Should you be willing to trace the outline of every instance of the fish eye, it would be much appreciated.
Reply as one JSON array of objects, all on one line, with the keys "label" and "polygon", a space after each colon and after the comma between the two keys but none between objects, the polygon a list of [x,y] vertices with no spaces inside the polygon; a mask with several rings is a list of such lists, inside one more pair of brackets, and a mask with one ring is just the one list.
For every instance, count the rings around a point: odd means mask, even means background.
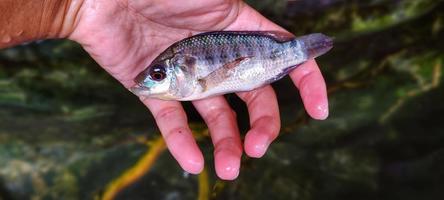
[{"label": "fish eye", "polygon": [[165,79],[166,75],[165,68],[163,66],[159,65],[154,65],[151,69],[149,75],[152,80],[157,81],[163,81],[161,80]]}]

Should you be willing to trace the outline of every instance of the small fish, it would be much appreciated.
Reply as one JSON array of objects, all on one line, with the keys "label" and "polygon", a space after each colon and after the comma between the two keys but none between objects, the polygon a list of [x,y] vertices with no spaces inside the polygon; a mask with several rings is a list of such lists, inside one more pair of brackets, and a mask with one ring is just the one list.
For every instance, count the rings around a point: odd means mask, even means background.
[{"label": "small fish", "polygon": [[324,54],[333,47],[332,39],[320,33],[311,34],[295,38],[279,32],[253,32],[224,31],[220,32],[209,32],[196,35],[182,40],[172,45],[162,53],[143,71],[135,78],[136,86],[132,87],[131,91],[138,96],[170,100],[187,101],[201,99],[211,96],[243,91],[249,91],[271,83],[282,78],[292,70],[306,61]]}]

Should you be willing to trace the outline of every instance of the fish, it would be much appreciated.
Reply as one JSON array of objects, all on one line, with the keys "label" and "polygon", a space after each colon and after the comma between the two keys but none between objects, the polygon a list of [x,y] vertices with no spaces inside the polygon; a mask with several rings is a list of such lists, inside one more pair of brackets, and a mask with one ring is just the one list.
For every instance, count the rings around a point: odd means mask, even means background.
[{"label": "fish", "polygon": [[198,34],[179,41],[170,46],[160,54],[141,72],[134,79],[135,85],[129,89],[139,97],[160,99],[164,100],[187,101],[197,100],[219,95],[237,92],[250,91],[272,83],[280,79],[305,62],[328,52],[333,46],[333,39],[321,33],[315,33],[297,37],[290,36],[286,33],[271,31],[217,31]]}]

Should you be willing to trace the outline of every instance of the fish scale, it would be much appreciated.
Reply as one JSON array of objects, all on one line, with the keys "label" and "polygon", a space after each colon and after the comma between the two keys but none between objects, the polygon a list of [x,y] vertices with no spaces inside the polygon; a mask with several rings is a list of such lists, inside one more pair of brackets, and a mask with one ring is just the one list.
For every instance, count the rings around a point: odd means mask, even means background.
[{"label": "fish scale", "polygon": [[142,72],[135,78],[136,86],[131,89],[137,95],[169,100],[194,100],[227,93],[252,90],[280,79],[296,67],[308,60],[323,54],[332,48],[332,39],[322,34],[312,34],[296,38],[289,38],[286,34],[274,32],[209,32],[187,38],[172,45],[161,54]]},{"label": "fish scale", "polygon": [[[263,37],[240,35],[209,35],[200,38],[198,37],[194,38],[185,43],[181,44],[177,47],[178,52],[182,52],[185,54],[196,55],[198,62],[198,68],[200,68],[201,76],[204,76],[223,65],[223,64],[231,61],[238,57],[245,57],[258,56],[265,59],[268,54],[271,58],[273,56],[266,50],[278,48],[275,41],[271,38]],[[215,65],[212,67],[208,67],[208,63]],[[225,54],[228,56],[223,56]]]}]

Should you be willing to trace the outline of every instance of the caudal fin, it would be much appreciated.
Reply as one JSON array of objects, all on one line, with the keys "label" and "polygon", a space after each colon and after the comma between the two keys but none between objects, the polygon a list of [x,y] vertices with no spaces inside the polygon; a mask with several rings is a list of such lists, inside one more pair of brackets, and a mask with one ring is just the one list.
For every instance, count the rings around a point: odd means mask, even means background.
[{"label": "caudal fin", "polygon": [[326,53],[327,52],[331,49],[333,48],[333,40],[332,38],[320,33],[315,33],[296,38],[297,40],[302,41],[304,45],[302,48],[307,50],[307,55],[309,59],[318,57],[319,56]]}]

